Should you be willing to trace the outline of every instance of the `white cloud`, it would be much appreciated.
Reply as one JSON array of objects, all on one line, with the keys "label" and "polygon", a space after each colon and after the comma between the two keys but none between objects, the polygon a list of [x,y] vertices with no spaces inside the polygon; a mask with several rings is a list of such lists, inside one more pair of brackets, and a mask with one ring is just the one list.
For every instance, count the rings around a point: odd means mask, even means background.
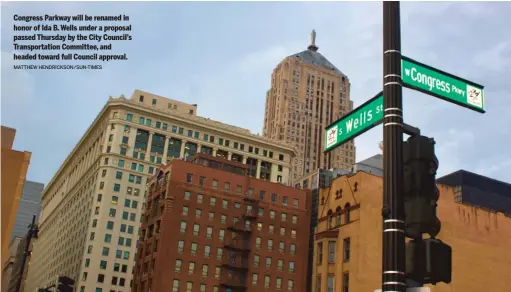
[{"label": "white cloud", "polygon": [[[511,68],[511,45],[507,42],[501,42],[489,49],[489,50],[481,52],[474,57],[474,65],[492,71],[499,71],[497,72],[502,73],[507,69]],[[507,52],[507,57],[503,54]]]}]

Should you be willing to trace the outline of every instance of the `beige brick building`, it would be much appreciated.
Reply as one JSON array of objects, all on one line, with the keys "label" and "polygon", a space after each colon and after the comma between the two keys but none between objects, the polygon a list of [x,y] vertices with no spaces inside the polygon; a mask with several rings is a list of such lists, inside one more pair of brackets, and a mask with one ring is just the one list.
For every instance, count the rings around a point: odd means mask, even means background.
[{"label": "beige brick building", "polygon": [[[331,187],[322,190],[320,194],[318,227],[315,235],[313,285],[313,291],[318,292],[334,291],[351,292],[373,291],[381,286],[382,219],[381,214],[383,181],[381,177],[363,172],[359,172],[352,176],[342,176],[334,180]],[[511,219],[501,214],[454,202],[459,190],[449,186],[439,185],[440,197],[438,204],[438,215],[442,222],[442,228],[438,238],[450,245],[452,249],[453,264],[452,283],[448,285],[443,283],[436,286],[430,286],[432,292],[501,292],[510,291],[511,283],[511,254],[509,250],[511,246]]]},{"label": "beige brick building", "polygon": [[315,43],[315,32],[312,31],[311,44],[305,51],[286,57],[273,71],[271,79],[271,88],[267,92],[266,99],[263,135],[272,139],[295,144],[298,153],[293,162],[293,181],[319,168],[341,168],[346,169],[355,163],[355,149],[353,140],[325,155],[323,152],[324,148],[324,128],[353,109],[353,104],[350,98],[350,83],[348,77],[327,60],[322,54],[318,53],[318,48]]},{"label": "beige brick building", "polygon": [[246,164],[250,176],[277,183],[289,184],[292,158],[295,154],[293,147],[252,134],[248,130],[197,116],[197,106],[184,103],[137,90],[129,100],[123,97],[110,99],[66,159],[42,193],[42,206],[39,237],[35,242],[26,283],[27,291],[35,291],[36,287],[46,287],[54,283],[58,275],[72,277],[76,282],[77,291],[97,292],[110,291],[129,291],[137,245],[138,233],[147,180],[158,166],[173,159],[189,159],[197,152],[215,156],[219,156]]}]

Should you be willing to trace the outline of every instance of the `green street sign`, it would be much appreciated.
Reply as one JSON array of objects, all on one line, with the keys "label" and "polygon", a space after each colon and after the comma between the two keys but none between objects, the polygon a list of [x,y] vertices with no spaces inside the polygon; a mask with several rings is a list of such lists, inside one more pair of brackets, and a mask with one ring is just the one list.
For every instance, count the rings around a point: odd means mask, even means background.
[{"label": "green street sign", "polygon": [[348,141],[366,132],[383,121],[383,92],[380,93],[349,113],[342,117],[325,128],[325,146],[324,151],[328,152],[334,149]]},{"label": "green street sign", "polygon": [[431,67],[404,56],[401,56],[401,74],[403,85],[408,88],[420,91],[422,92],[473,110],[481,113],[485,113],[484,106],[484,86],[472,82]]}]

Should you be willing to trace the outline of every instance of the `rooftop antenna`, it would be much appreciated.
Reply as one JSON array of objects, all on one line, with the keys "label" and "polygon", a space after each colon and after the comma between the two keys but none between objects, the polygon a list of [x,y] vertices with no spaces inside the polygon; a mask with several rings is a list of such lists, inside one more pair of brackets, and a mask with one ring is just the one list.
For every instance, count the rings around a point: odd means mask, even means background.
[{"label": "rooftop antenna", "polygon": [[316,34],[315,30],[312,30],[311,35],[311,43],[308,47],[308,51],[309,50],[316,52],[318,49],[318,48],[315,43],[316,38]]}]

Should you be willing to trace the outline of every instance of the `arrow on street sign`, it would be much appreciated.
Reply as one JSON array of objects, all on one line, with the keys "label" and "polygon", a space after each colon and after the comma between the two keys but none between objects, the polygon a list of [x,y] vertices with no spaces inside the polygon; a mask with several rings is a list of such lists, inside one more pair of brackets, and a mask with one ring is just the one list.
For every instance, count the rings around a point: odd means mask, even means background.
[{"label": "arrow on street sign", "polygon": [[325,153],[330,151],[350,140],[364,133],[379,124],[383,121],[383,92],[380,93],[349,113],[345,115],[325,128]]},{"label": "arrow on street sign", "polygon": [[485,113],[484,106],[484,86],[475,83],[461,78],[431,67],[404,56],[401,56],[401,74],[403,85],[408,88],[416,90],[456,104],[461,106],[481,113]]}]

